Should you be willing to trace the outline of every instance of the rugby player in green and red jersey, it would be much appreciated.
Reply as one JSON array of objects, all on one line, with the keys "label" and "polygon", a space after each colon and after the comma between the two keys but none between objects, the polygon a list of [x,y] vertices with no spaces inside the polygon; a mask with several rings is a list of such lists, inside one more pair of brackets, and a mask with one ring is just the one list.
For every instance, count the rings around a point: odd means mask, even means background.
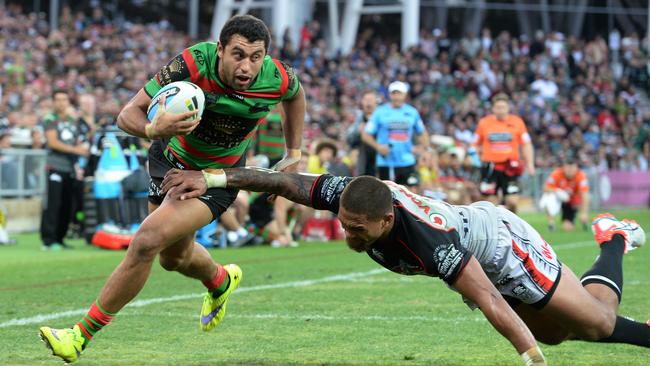
[{"label": "rugby player in green and red jersey", "polygon": [[[206,332],[220,323],[225,314],[228,297],[242,279],[241,269],[233,264],[223,266],[215,262],[207,251],[193,240],[196,231],[221,215],[237,196],[237,189],[210,189],[198,198],[184,201],[166,200],[160,184],[169,169],[198,170],[244,166],[245,152],[260,120],[281,102],[287,116],[283,126],[286,144],[286,156],[276,165],[276,169],[290,172],[296,170],[299,160],[305,109],[304,93],[295,74],[289,66],[267,55],[270,39],[269,30],[261,20],[249,15],[232,17],[224,26],[217,43],[204,42],[191,46],[175,57],[146,84],[123,109],[118,117],[118,126],[129,134],[154,140],[149,152],[149,170],[151,178],[149,190],[149,214],[133,238],[124,259],[111,275],[87,314],[71,328],[59,329],[40,327],[40,336],[54,354],[67,362],[76,361],[94,334],[110,322],[115,315],[141,291],[157,255],[162,268],[202,281],[207,288],[200,316],[200,327]],[[190,112],[178,114],[167,113],[164,108],[164,97],[160,101],[158,112],[150,124],[145,114],[152,97],[166,84],[181,80],[191,81],[204,91],[206,99],[205,110],[200,118]]]}]

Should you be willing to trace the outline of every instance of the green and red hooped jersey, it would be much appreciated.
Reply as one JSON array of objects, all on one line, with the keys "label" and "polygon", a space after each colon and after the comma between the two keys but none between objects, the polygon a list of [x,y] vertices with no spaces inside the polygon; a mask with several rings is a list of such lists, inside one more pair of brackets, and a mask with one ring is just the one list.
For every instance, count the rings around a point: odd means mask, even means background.
[{"label": "green and red hooped jersey", "polygon": [[189,81],[200,87],[205,95],[205,107],[201,121],[195,130],[189,135],[171,137],[164,153],[170,161],[179,161],[188,169],[223,168],[233,166],[245,153],[260,121],[281,101],[293,98],[299,90],[299,82],[291,67],[286,64],[267,55],[264,59],[259,74],[246,91],[235,91],[220,80],[217,71],[218,58],[217,53],[217,44],[212,42],[202,42],[185,49],[182,53],[176,56],[155,75],[144,87],[145,92],[152,98],[163,86],[176,81]]}]

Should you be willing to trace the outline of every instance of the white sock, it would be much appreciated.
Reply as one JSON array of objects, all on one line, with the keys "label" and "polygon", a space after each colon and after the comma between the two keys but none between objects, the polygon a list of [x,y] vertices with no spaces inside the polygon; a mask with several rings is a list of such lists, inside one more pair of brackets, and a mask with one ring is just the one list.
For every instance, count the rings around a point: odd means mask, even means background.
[{"label": "white sock", "polygon": [[233,242],[237,240],[238,238],[239,237],[237,232],[235,231],[228,231],[227,233],[227,237],[228,241]]},{"label": "white sock", "polygon": [[237,235],[240,237],[245,237],[248,233],[248,231],[242,227],[240,227],[237,231]]}]

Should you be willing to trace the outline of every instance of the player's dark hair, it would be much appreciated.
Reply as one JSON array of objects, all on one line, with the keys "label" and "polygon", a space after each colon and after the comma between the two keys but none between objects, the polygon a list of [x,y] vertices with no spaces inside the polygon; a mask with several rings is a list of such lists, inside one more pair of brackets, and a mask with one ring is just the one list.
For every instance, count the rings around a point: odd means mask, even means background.
[{"label": "player's dark hair", "polygon": [[509,102],[509,98],[507,94],[503,93],[497,93],[492,99],[492,103],[494,104],[500,101],[502,101]]},{"label": "player's dark hair", "polygon": [[64,89],[54,89],[51,94],[51,96],[53,99],[55,98],[57,94],[66,94],[64,95],[69,96],[68,91]]},{"label": "player's dark hair", "polygon": [[340,198],[340,205],[351,213],[367,215],[368,219],[375,221],[381,219],[384,215],[392,210],[393,206],[392,194],[387,185],[377,178],[370,176],[359,176],[351,181],[344,190]]},{"label": "player's dark hair", "polygon": [[265,49],[268,53],[270,42],[270,31],[263,21],[251,15],[236,15],[228,20],[221,31],[219,38],[219,41],[224,48],[227,45],[233,36],[237,34],[245,38],[251,43],[260,40],[264,40]]}]

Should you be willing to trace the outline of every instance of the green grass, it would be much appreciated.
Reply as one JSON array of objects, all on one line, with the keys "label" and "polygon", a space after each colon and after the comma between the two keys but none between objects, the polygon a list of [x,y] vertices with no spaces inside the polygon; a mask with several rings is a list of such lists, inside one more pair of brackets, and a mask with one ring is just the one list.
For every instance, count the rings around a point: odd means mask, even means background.
[{"label": "green grass", "polygon": [[[507,365],[521,365],[521,360],[509,343],[490,326],[479,311],[471,311],[439,280],[421,276],[407,277],[377,270],[378,266],[366,256],[352,252],[341,243],[318,243],[287,249],[262,247],[210,251],[214,258],[223,263],[236,262],[243,268],[244,278],[240,289],[233,294],[225,321],[214,332],[202,333],[198,325],[199,295],[204,290],[200,283],[163,270],[156,265],[148,282],[136,300],[161,299],[160,303],[125,308],[110,325],[97,335],[80,360],[79,365]],[[0,248],[0,365],[38,365],[59,363],[37,338],[39,325],[63,327],[72,325],[95,299],[107,277],[125,253],[99,250],[76,241],[73,251],[42,252],[37,235],[20,235],[16,246]],[[558,346],[541,346],[551,365],[648,365],[648,349],[632,346],[579,342],[566,342]],[[621,313],[645,321],[650,315],[647,308],[650,248],[643,248],[624,257],[625,290]],[[548,233],[541,216],[525,216],[555,248],[560,258],[579,275],[590,266],[598,251],[589,232]],[[74,314],[52,319],[9,325],[12,320],[77,310]],[[615,213],[635,218],[646,227],[650,227],[649,211],[623,211]],[[354,279],[331,277],[361,273]],[[188,295],[174,301],[168,297]]]}]

